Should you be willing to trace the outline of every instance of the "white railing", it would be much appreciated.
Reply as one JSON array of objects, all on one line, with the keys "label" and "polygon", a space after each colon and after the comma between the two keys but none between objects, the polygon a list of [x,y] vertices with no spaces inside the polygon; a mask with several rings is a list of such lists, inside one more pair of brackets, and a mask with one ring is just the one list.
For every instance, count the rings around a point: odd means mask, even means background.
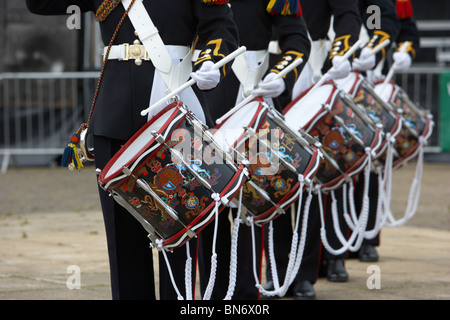
[{"label": "white railing", "polygon": [[10,158],[20,155],[60,155],[73,133],[78,129],[79,125],[87,119],[91,106],[95,87],[99,74],[98,72],[66,72],[62,73],[0,73],[0,156],[2,156],[1,172],[5,173],[9,165]]}]

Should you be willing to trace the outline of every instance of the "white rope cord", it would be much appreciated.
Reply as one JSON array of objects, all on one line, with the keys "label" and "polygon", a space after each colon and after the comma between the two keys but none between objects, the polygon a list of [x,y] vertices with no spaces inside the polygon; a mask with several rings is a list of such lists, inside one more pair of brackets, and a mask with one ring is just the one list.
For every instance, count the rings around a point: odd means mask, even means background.
[{"label": "white rope cord", "polygon": [[[371,230],[367,230],[362,231],[364,235],[364,239],[372,239],[376,237],[379,233],[386,220],[386,216],[383,210],[383,206],[385,187],[385,180],[382,174],[382,167],[378,166],[375,170],[376,170],[378,182],[378,193],[375,222],[374,226]],[[343,187],[343,197],[344,217],[347,224],[351,230],[355,230],[355,226],[359,224],[357,215],[353,200],[350,201],[350,210],[351,214],[349,214],[347,210],[346,193],[346,184]],[[354,186],[352,182],[350,182],[349,194],[349,198],[352,198],[354,193]],[[384,172],[386,173],[385,178],[390,174],[388,169]],[[370,216],[370,210],[366,215]],[[368,211],[371,208],[368,206]]]},{"label": "white rope cord", "polygon": [[166,263],[169,273],[172,284],[177,294],[177,299],[180,300],[184,300],[184,299],[177,287],[175,282],[170,264],[169,259],[168,261],[167,255],[162,245],[163,241],[162,239],[158,239],[155,241],[158,248],[160,248]]},{"label": "white rope cord", "polygon": [[420,146],[416,167],[415,177],[414,178],[411,185],[409,194],[407,207],[403,217],[397,220],[396,220],[388,206],[385,209],[388,216],[389,222],[386,223],[387,225],[392,227],[399,226],[403,225],[414,216],[417,211],[420,196],[421,188],[421,184],[423,173],[424,149],[424,144],[426,143],[426,139],[424,137],[420,137],[419,140]]},{"label": "white rope cord", "polygon": [[217,255],[215,251],[218,225],[218,216],[220,204],[220,196],[218,193],[214,193],[210,196],[215,200],[215,219],[214,232],[212,248],[211,265],[210,275],[206,289],[204,295],[203,300],[209,300],[211,297],[215,282],[216,277],[217,265]]},{"label": "white rope cord", "polygon": [[[343,253],[348,250],[353,251],[358,251],[364,239],[364,234],[367,224],[368,219],[369,199],[368,194],[371,165],[371,152],[370,148],[366,148],[365,151],[368,156],[368,162],[364,170],[365,180],[363,194],[363,201],[361,210],[358,221],[354,225],[348,216],[346,220],[354,227],[352,233],[348,241],[342,234],[339,222],[336,197],[335,196],[334,189],[331,193],[332,199],[331,207],[332,221],[335,233],[342,246],[338,249],[334,249],[329,243],[326,234],[325,221],[322,202],[322,198],[320,189],[318,190],[319,200],[319,205],[321,216],[321,222],[322,224],[320,232],[322,241],[328,252],[334,255],[338,255]],[[352,192],[349,193],[350,199],[350,207],[353,207],[354,212],[354,200]],[[346,212],[346,202],[344,202],[344,215]],[[352,216],[356,216],[355,212]],[[344,192],[344,199],[346,196]]]},{"label": "white rope cord", "polygon": [[238,237],[239,229],[241,221],[240,215],[241,215],[242,202],[243,188],[241,188],[240,191],[238,211],[236,217],[234,221],[232,232],[232,239],[230,257],[229,285],[224,300],[231,300],[234,293],[236,283],[237,265],[237,255]]},{"label": "white rope cord", "polygon": [[187,257],[185,267],[185,280],[186,296],[186,300],[193,300],[192,293],[192,259],[190,253],[190,249],[189,240],[186,244],[186,253]]},{"label": "white rope cord", "polygon": [[[302,198],[303,192],[299,196],[297,215],[291,243],[290,256],[286,270],[285,278],[281,287],[279,284],[278,274],[275,260],[273,247],[273,230],[272,221],[270,222],[269,237],[269,257],[274,285],[274,290],[270,291],[264,289],[264,287],[260,284],[257,276],[255,258],[256,255],[254,250],[254,265],[253,263],[256,286],[260,293],[271,297],[277,295],[281,297],[285,295],[289,287],[293,281],[297,273],[300,266],[303,254],[306,238],[307,217],[304,216],[302,222],[303,223],[302,230],[303,230],[301,239],[299,244],[298,237],[298,228],[299,228]],[[303,190],[304,184],[304,179],[303,175],[299,175],[300,186],[300,190]],[[312,197],[310,191],[310,196],[305,204],[305,208],[309,211],[309,208]],[[255,248],[254,243],[254,236],[252,240],[253,244],[253,248]],[[252,224],[252,235],[254,235],[253,226]]]}]

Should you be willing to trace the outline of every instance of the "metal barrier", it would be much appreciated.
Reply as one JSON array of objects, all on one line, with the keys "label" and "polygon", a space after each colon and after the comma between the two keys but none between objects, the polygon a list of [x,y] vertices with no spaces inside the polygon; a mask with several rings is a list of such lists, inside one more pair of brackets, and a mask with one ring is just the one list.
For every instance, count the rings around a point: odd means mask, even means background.
[{"label": "metal barrier", "polygon": [[[82,122],[86,121],[90,110],[94,92],[99,72],[70,72],[66,73],[6,73],[0,74],[0,122],[2,126],[0,130],[0,156],[3,156],[1,172],[5,173],[8,167],[11,156],[22,155],[60,155],[74,133]],[[437,126],[439,125],[439,74],[445,71],[441,68],[412,67],[407,71],[395,75],[395,80],[408,94],[413,102],[432,113]],[[427,152],[440,152],[437,127],[435,127]]]},{"label": "metal barrier", "polygon": [[86,121],[91,107],[93,96],[99,73],[95,72],[69,72],[65,73],[0,73],[0,156],[2,156],[1,172],[6,173],[11,157],[19,155],[58,155],[62,153],[70,138],[82,122]]},{"label": "metal barrier", "polygon": [[439,119],[440,115],[439,110],[439,78],[442,73],[450,71],[450,69],[445,70],[444,68],[438,67],[412,67],[404,72],[396,74],[393,80],[402,88],[406,91],[413,103],[420,107],[429,111],[433,116],[435,124],[432,135],[430,139],[430,143],[425,148],[425,152],[432,153],[438,153],[442,151],[439,142]]}]

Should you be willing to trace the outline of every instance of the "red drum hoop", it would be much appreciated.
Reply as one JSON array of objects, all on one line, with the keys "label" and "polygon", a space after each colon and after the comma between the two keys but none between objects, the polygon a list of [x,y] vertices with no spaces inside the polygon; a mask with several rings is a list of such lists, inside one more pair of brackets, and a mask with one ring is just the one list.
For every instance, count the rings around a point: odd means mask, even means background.
[{"label": "red drum hoop", "polygon": [[396,168],[410,161],[416,157],[420,151],[420,146],[419,139],[422,138],[427,142],[432,133],[433,125],[432,116],[428,111],[417,106],[410,100],[406,92],[392,81],[384,85],[384,81],[381,80],[374,83],[374,90],[385,102],[391,105],[397,114],[402,120],[402,127],[400,132],[396,137],[394,145],[395,150],[394,155],[393,167]]},{"label": "red drum hoop", "polygon": [[313,179],[318,169],[320,158],[317,148],[300,137],[298,133],[287,127],[281,115],[264,102],[262,98],[257,97],[227,118],[214,129],[214,136],[217,141],[222,141],[224,149],[235,155],[239,162],[246,163],[251,179],[244,184],[242,201],[244,216],[252,216],[255,224],[261,225],[275,219],[292,205],[306,187],[300,190],[299,174],[304,177],[306,184]]},{"label": "red drum hoop", "polygon": [[337,189],[352,177],[360,173],[368,163],[369,157],[365,149],[370,148],[371,153],[376,154],[382,143],[381,130],[373,125],[372,121],[351,100],[344,92],[340,91],[332,81],[327,81],[318,88],[314,88],[314,92],[307,94],[312,87],[294,100],[283,110],[284,115],[288,125],[299,130],[304,130],[319,141],[322,145],[321,149],[324,156],[319,169],[315,177],[318,184],[322,190],[327,191]]},{"label": "red drum hoop", "polygon": [[[135,217],[149,233],[152,246],[172,250],[179,247],[196,235],[215,218],[215,209],[221,211],[236,194],[246,180],[244,166],[239,167],[233,162],[219,161],[208,156],[207,150],[213,149],[218,153],[217,146],[208,136],[205,140],[206,129],[185,107],[181,101],[176,101],[165,108],[142,127],[114,156],[100,173],[98,179],[99,185],[112,195],[114,199]],[[216,201],[213,194],[220,194],[220,201]]]}]

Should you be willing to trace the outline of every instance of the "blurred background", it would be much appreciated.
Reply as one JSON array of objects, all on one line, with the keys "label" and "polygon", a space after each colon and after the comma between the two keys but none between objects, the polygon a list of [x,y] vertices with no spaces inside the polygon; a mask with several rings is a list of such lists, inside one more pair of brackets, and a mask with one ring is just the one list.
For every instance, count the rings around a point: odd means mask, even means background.
[{"label": "blurred background", "polygon": [[[82,123],[87,120],[102,61],[101,53],[103,47],[97,23],[94,21],[92,13],[81,14],[80,28],[68,29],[67,22],[69,16],[39,16],[29,13],[24,1],[12,1],[0,0],[0,102],[0,156],[1,172],[5,173],[9,166],[55,166],[59,164],[61,153],[72,135]],[[407,72],[396,74],[394,79],[409,95],[413,102],[432,113],[436,125],[430,143],[426,149],[426,161],[443,161],[450,162],[450,0],[412,0],[415,16],[421,36],[421,48],[413,65]]]}]

